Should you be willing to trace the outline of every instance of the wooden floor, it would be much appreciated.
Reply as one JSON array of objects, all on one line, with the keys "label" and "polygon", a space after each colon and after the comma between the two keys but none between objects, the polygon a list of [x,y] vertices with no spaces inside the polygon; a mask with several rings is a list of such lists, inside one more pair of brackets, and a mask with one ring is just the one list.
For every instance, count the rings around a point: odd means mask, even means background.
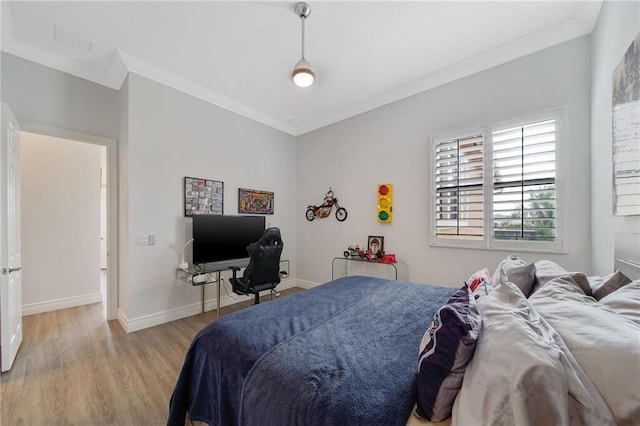
[{"label": "wooden floor", "polygon": [[[23,317],[23,342],[11,371],[1,374],[0,394],[1,398],[0,425],[166,425],[169,400],[191,340],[200,329],[216,319],[216,310],[129,334],[125,333],[117,321],[108,322],[103,318],[102,303]],[[225,315],[252,305],[252,300],[221,308],[221,314]],[[281,297],[303,290],[295,288],[281,291]],[[263,297],[260,302],[268,302],[270,297]]]}]

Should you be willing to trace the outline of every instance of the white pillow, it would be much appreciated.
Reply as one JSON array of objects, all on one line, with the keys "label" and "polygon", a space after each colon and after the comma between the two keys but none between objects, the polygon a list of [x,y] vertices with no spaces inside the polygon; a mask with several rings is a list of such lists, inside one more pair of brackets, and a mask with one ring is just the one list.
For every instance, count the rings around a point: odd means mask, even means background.
[{"label": "white pillow", "polygon": [[529,301],[546,321],[558,332],[575,358],[607,403],[613,414],[618,425],[636,425],[640,423],[640,326],[626,320],[607,306],[584,294],[576,283],[566,275],[549,282],[530,297]]},{"label": "white pillow", "polygon": [[553,328],[541,318],[519,289],[508,281],[506,274],[502,273],[498,285],[487,295],[477,300],[478,309],[482,317],[482,328],[473,358],[467,366],[461,389],[454,404],[452,424],[472,425],[481,423],[515,425],[571,424],[598,425],[613,424],[613,418],[608,407],[584,373]]},{"label": "white pillow", "polygon": [[517,255],[512,254],[499,263],[492,278],[492,284],[495,288],[499,283],[500,277],[500,271],[502,268],[507,275],[509,282],[513,283],[521,290],[525,297],[529,297],[535,280],[536,266],[532,263],[528,264]]}]

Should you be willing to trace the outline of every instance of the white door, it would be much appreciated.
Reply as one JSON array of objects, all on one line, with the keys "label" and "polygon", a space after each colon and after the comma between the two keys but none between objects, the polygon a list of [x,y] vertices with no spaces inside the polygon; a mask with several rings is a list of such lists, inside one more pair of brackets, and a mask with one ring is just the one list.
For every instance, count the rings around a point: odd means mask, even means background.
[{"label": "white door", "polygon": [[9,370],[12,365],[22,341],[22,298],[21,275],[21,239],[20,216],[20,129],[16,120],[7,104],[2,103],[2,119],[0,157],[0,296],[1,369],[3,372]]}]

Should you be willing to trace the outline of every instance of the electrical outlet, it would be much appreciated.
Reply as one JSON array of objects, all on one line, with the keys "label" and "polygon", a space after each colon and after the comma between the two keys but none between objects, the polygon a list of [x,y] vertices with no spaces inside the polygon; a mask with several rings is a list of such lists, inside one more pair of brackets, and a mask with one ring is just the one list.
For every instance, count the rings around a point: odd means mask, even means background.
[{"label": "electrical outlet", "polygon": [[156,243],[156,236],[153,234],[149,234],[148,237],[148,244],[151,245],[155,245]]}]

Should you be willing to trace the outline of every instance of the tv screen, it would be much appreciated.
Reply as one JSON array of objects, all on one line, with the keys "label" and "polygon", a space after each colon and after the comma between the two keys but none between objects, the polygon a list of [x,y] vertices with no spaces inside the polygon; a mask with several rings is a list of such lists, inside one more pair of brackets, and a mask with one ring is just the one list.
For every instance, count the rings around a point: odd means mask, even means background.
[{"label": "tv screen", "polygon": [[265,216],[241,216],[219,215],[193,215],[193,264],[201,264],[236,259],[249,258],[246,247],[260,238],[265,230]]}]

